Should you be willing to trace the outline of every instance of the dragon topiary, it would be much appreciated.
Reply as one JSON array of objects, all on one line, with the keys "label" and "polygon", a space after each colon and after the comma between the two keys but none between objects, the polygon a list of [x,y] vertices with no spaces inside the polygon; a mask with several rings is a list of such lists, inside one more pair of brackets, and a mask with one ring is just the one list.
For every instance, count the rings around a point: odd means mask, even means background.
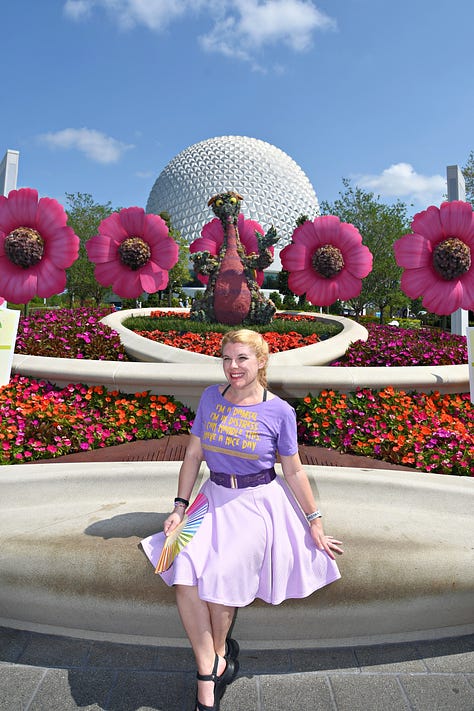
[{"label": "dragon topiary", "polygon": [[273,226],[263,235],[255,231],[259,252],[246,254],[240,240],[237,224],[242,198],[238,193],[230,191],[216,195],[209,200],[208,204],[222,224],[224,235],[223,243],[217,256],[213,256],[207,251],[195,253],[191,255],[196,272],[209,277],[205,292],[196,298],[191,308],[191,320],[214,322],[232,325],[270,324],[276,309],[274,303],[264,296],[256,280],[256,270],[263,270],[273,262],[273,256],[270,248],[279,240]]}]

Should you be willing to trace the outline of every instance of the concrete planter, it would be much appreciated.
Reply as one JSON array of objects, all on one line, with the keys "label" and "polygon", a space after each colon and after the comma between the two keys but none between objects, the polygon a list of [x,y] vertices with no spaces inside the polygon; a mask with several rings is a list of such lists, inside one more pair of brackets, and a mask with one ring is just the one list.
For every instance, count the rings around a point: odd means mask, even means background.
[{"label": "concrete planter", "polygon": [[[158,310],[155,308],[128,310],[115,312],[105,317],[102,321],[119,334],[122,343],[128,354],[138,361],[151,362],[196,364],[212,364],[220,361],[221,359],[176,348],[158,343],[137,334],[122,325],[125,320],[131,317],[147,316],[152,312]],[[324,323],[341,324],[343,328],[341,332],[327,340],[297,349],[273,354],[271,358],[272,365],[277,366],[293,365],[304,366],[314,366],[327,365],[343,355],[351,343],[360,340],[367,340],[368,334],[367,329],[356,322],[347,318],[328,315],[318,315],[318,320]],[[160,309],[160,310],[187,313],[188,309]]]},{"label": "concrete planter", "polygon": [[[158,577],[137,546],[140,539],[159,529],[174,495],[179,463],[135,463],[71,464],[66,472],[60,464],[19,465],[2,470],[0,506],[0,625],[83,637],[165,645],[186,644],[174,601],[174,594]],[[243,646],[281,648],[327,646],[430,638],[474,632],[474,568],[472,564],[474,481],[468,478],[400,472],[307,467],[311,480],[317,486],[325,516],[325,530],[343,539],[346,554],[338,560],[343,578],[303,600],[291,600],[273,608],[259,601],[238,612],[235,634]],[[208,475],[203,465],[201,475]]]},{"label": "concrete planter", "polygon": [[[14,355],[12,372],[35,378],[44,378],[61,387],[74,383],[101,385],[129,393],[147,390],[157,394],[172,395],[195,410],[203,389],[209,385],[222,382],[222,371],[220,359],[159,344],[140,336],[121,326],[121,322],[131,314],[148,314],[153,308],[113,313],[104,321],[118,332],[128,353],[141,362],[119,362],[50,358],[22,355]],[[445,393],[469,392],[469,365],[402,367],[333,368],[325,364],[344,354],[350,342],[367,338],[367,330],[349,319],[338,317],[323,317],[343,323],[344,330],[335,337],[314,345],[271,355],[268,372],[271,389],[283,398],[294,399],[305,397],[310,391],[313,395],[328,388],[345,392],[352,392],[358,387],[382,389],[390,385],[397,389],[431,392],[436,390]]]}]

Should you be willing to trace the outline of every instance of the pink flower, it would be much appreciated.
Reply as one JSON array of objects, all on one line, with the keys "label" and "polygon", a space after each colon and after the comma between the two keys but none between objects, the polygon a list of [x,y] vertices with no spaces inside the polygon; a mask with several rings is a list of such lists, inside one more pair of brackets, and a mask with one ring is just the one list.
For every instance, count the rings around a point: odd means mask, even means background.
[{"label": "pink flower", "polygon": [[91,238],[85,245],[89,259],[95,263],[95,276],[98,282],[104,286],[111,286],[116,294],[124,298],[137,298],[143,292],[152,293],[166,288],[168,281],[168,272],[178,261],[178,244],[170,237],[165,221],[157,215],[145,213],[144,209],[137,207],[123,208],[119,213],[114,213],[102,221],[99,227],[99,234]]},{"label": "pink flower", "polygon": [[327,306],[339,299],[346,300],[357,297],[360,293],[362,286],[362,279],[372,270],[372,255],[368,248],[362,244],[362,238],[359,232],[352,224],[340,222],[339,217],[331,216],[316,217],[313,221],[307,221],[296,228],[292,236],[292,242],[281,251],[280,256],[283,268],[289,272],[288,286],[297,295],[305,294],[308,301],[315,305]]},{"label": "pink flower", "polygon": [[432,206],[416,215],[411,224],[412,233],[403,236],[394,243],[394,250],[397,264],[405,269],[402,275],[401,287],[405,294],[414,299],[423,296],[423,305],[427,310],[440,315],[448,315],[460,308],[468,310],[474,308],[474,223],[472,207],[469,203],[461,201],[444,202],[439,208]]},{"label": "pink flower", "polygon": [[[189,248],[191,253],[209,251],[212,256],[217,256],[223,243],[224,233],[221,221],[217,217],[205,224],[201,232],[202,236],[191,243]],[[244,218],[244,216],[241,212],[238,216],[238,221],[237,225],[240,241],[247,255],[253,253],[258,253],[258,241],[255,233],[256,231],[263,236],[264,231],[260,224],[253,220]],[[260,270],[256,272],[257,282],[261,287],[264,280],[264,272]],[[209,277],[205,275],[198,274],[198,278],[203,284],[207,284]],[[274,254],[274,248],[270,246],[270,251]]]},{"label": "pink flower", "polygon": [[56,200],[45,197],[38,200],[38,193],[35,189],[26,188],[11,191],[8,197],[0,196],[0,294],[6,299],[14,303],[26,303],[36,296],[46,298],[64,291],[66,286],[66,270],[77,259],[79,248],[79,239],[72,229],[66,225],[67,216],[63,208]]}]

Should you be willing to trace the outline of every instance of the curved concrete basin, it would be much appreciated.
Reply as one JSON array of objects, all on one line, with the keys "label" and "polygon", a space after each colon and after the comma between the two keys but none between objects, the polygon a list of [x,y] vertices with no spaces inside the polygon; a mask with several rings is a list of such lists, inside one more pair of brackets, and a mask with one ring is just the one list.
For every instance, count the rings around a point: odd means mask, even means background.
[{"label": "curved concrete basin", "polygon": [[[140,336],[121,326],[121,321],[128,315],[149,313],[152,309],[120,311],[105,318],[107,324],[118,331],[127,351],[141,362],[100,361],[53,358],[15,354],[13,358],[12,372],[39,379],[43,378],[61,387],[74,383],[83,383],[87,385],[100,385],[130,393],[147,390],[157,394],[172,395],[191,408],[196,409],[202,390],[209,385],[222,382],[222,372],[220,359],[159,344]],[[338,317],[323,317],[329,320],[343,322],[344,330],[336,336],[321,343],[271,355],[268,370],[269,381],[274,392],[286,399],[304,398],[310,391],[313,395],[327,388],[351,393],[359,387],[381,389],[390,386],[400,389],[426,392],[439,391],[443,393],[470,392],[469,365],[402,367],[358,367],[336,368],[315,363],[329,362],[342,355],[352,341],[367,338],[367,330],[349,319]]]},{"label": "curved concrete basin", "polygon": [[[174,592],[163,584],[137,546],[138,541],[159,528],[175,492],[178,463],[71,464],[66,471],[60,464],[19,465],[2,470],[0,508],[0,624],[12,627],[118,641],[180,645],[186,644],[174,603]],[[435,475],[339,468],[307,467],[313,485],[317,481],[327,531],[343,538],[346,554],[339,560],[342,579],[302,601],[287,601],[276,608],[257,602],[238,612],[235,634],[244,647],[279,648],[326,646],[430,638],[474,632],[474,569],[472,556],[474,489],[473,479]]]},{"label": "curved concrete basin", "polygon": [[[117,332],[129,356],[138,361],[167,363],[206,364],[220,363],[220,358],[213,357],[176,348],[156,342],[141,336],[121,324],[129,317],[147,316],[158,308],[152,308],[127,310],[115,312],[103,318],[102,322]],[[335,316],[318,314],[318,320],[322,322],[342,325],[342,331],[329,339],[316,344],[302,347],[295,350],[276,353],[272,355],[272,362],[274,366],[288,365],[311,366],[325,365],[329,364],[344,354],[351,343],[360,340],[367,340],[368,332],[366,328],[351,319]],[[189,309],[172,309],[160,308],[160,310],[187,313]]]}]

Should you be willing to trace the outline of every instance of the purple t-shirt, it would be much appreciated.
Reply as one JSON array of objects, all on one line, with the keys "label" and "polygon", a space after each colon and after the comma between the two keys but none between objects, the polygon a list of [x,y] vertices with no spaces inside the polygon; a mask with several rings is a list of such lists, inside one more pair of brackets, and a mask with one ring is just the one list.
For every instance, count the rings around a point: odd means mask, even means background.
[{"label": "purple t-shirt", "polygon": [[237,406],[231,403],[222,396],[217,385],[211,385],[203,392],[191,432],[200,438],[206,462],[210,470],[236,474],[248,474],[272,467],[275,462],[277,450],[281,456],[290,456],[298,452],[296,418],[294,409],[278,396],[254,405]]}]

